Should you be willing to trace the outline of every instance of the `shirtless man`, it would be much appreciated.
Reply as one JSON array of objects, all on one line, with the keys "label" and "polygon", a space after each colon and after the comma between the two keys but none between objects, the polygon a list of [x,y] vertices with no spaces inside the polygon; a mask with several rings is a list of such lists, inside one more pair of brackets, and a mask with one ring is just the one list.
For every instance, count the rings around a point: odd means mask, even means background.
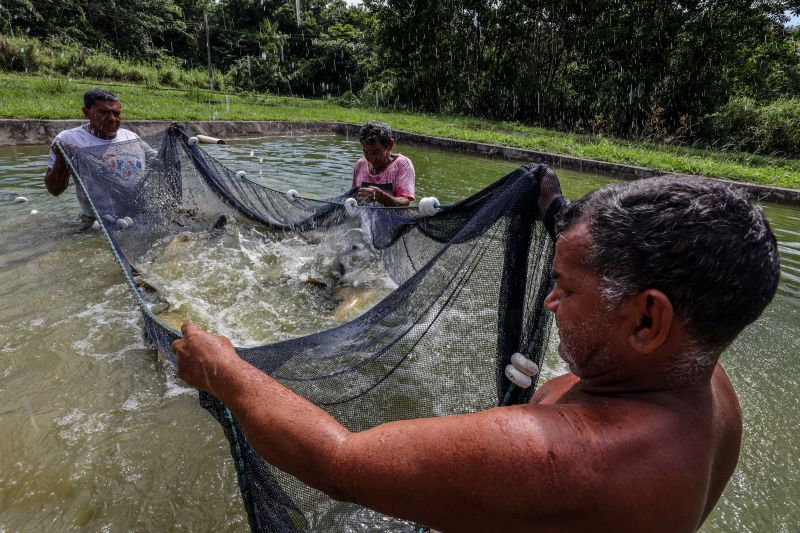
[{"label": "shirtless man", "polygon": [[572,371],[543,385],[529,404],[501,407],[466,415],[392,422],[353,434],[327,414],[237,357],[228,339],[208,334],[189,322],[182,326],[184,338],[174,343],[179,375],[191,385],[209,392],[225,403],[241,423],[250,442],[267,461],[338,500],[353,502],[444,531],[697,531],[718,500],[738,461],[742,423],[736,395],[717,358],[743,328],[759,316],[776,291],[779,275],[777,244],[764,215],[744,194],[713,180],[657,178],[605,187],[562,209],[556,218],[551,200],[561,203],[557,179],[548,174],[538,210],[542,218],[559,220],[553,272],[557,282],[545,305],[554,314],[560,335],[559,353]]}]

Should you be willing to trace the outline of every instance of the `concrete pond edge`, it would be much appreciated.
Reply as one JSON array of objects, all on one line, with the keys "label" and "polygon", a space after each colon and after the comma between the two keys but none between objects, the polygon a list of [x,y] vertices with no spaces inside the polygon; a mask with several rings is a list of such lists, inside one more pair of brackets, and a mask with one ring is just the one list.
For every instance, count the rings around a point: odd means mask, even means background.
[{"label": "concrete pond edge", "polygon": [[[395,130],[397,140],[439,147],[447,150],[523,162],[543,162],[555,168],[594,173],[627,180],[658,176],[665,176],[679,179],[695,176],[659,171],[631,165],[612,163],[550,153],[476,142],[437,137]],[[246,121],[191,121],[186,123],[192,132],[233,141],[283,135],[335,134],[357,137],[360,125],[332,122]],[[0,119],[0,146],[17,145],[47,144],[62,130],[78,126],[85,121],[74,120]],[[758,200],[800,206],[800,190],[721,180],[745,190]],[[165,128],[169,121],[144,120],[125,120],[124,127],[144,136],[157,133]]]}]

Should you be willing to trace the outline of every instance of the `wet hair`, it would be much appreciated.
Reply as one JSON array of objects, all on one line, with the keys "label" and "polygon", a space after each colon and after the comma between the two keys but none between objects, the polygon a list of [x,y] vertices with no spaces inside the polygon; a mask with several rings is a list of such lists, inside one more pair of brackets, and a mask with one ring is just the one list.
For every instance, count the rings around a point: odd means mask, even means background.
[{"label": "wet hair", "polygon": [[119,98],[113,93],[107,90],[96,88],[90,89],[85,92],[83,97],[84,103],[84,108],[91,109],[97,101],[101,101],[120,102]]},{"label": "wet hair", "polygon": [[359,135],[360,142],[364,144],[379,143],[384,147],[388,146],[390,141],[394,139],[393,133],[390,127],[386,123],[378,121],[371,121],[360,128]]},{"label": "wet hair", "polygon": [[780,278],[779,261],[776,239],[762,210],[753,204],[745,192],[715,180],[696,178],[664,178],[645,179],[621,185],[610,185],[588,194],[562,211],[557,228],[559,234],[578,222],[586,222],[591,241],[585,263],[600,279],[600,287],[609,306],[613,308],[625,297],[652,288],[662,291],[670,300],[677,316],[686,328],[692,344],[716,358],[741,331],[758,317],[773,298]]}]

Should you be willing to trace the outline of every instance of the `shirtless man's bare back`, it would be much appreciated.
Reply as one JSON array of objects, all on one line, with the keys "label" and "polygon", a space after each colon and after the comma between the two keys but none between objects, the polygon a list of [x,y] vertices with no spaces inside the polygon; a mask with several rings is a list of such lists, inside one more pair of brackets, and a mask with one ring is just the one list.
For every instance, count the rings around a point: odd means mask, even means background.
[{"label": "shirtless man's bare back", "polygon": [[[545,384],[527,405],[500,407],[468,415],[392,422],[356,434],[348,431],[327,414],[237,357],[228,339],[212,335],[187,322],[182,329],[185,338],[174,342],[179,374],[188,383],[220,398],[240,421],[250,442],[268,462],[332,496],[446,531],[694,531],[709,514],[735,468],[739,453],[742,424],[734,389],[717,360],[723,350],[768,304],[778,284],[778,260],[775,240],[760,210],[725,186],[703,181],[646,180],[592,194],[563,210],[559,223],[554,270],[556,284],[545,305],[555,316],[560,338],[559,353],[572,371]],[[716,236],[699,239],[714,226]],[[539,213],[547,219],[549,200]]]}]

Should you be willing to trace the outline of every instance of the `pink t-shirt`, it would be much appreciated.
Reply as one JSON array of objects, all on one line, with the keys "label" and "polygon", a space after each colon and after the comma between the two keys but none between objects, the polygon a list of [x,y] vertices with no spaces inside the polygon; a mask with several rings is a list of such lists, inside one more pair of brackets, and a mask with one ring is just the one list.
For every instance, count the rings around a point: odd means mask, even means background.
[{"label": "pink t-shirt", "polygon": [[391,195],[406,197],[413,201],[415,197],[415,172],[411,160],[400,154],[396,154],[396,158],[387,167],[377,174],[371,174],[369,170],[370,165],[366,159],[362,156],[356,164],[353,176],[352,187],[358,187],[374,185],[388,192],[391,185]]}]

